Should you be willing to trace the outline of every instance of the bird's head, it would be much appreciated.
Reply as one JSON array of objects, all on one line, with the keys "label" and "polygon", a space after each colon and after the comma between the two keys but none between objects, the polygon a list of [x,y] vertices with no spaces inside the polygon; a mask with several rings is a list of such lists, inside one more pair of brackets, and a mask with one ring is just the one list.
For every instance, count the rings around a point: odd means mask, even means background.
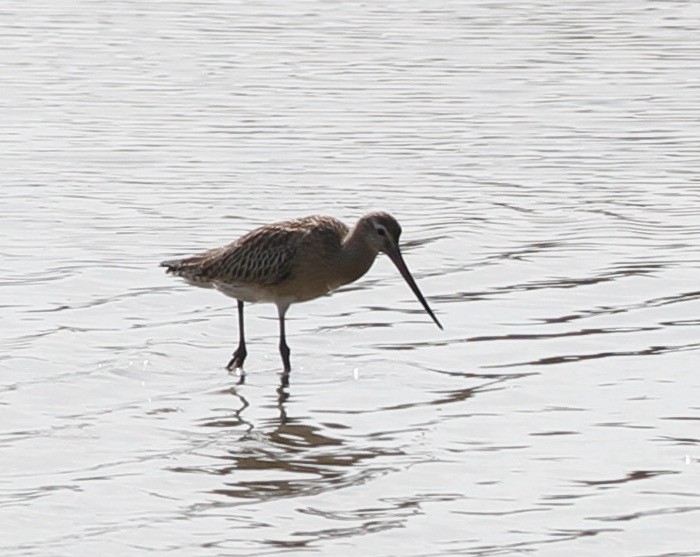
[{"label": "bird's head", "polygon": [[398,250],[400,236],[402,231],[401,227],[394,217],[385,212],[373,212],[363,217],[358,224],[361,226],[365,240],[377,252],[381,252],[389,254],[394,251]]},{"label": "bird's head", "polygon": [[422,294],[414,280],[403,259],[399,246],[399,242],[402,230],[396,219],[386,212],[374,212],[366,215],[358,222],[366,242],[377,252],[382,252],[388,255],[426,311],[441,330],[443,328]]}]

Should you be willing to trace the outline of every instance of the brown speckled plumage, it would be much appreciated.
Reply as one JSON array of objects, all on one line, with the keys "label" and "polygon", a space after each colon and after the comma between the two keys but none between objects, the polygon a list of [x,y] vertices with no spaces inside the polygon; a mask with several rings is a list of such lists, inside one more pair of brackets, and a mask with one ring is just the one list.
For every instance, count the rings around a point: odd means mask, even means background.
[{"label": "brown speckled plumage", "polygon": [[243,302],[272,302],[277,305],[280,317],[281,335],[280,349],[285,365],[285,374],[289,372],[289,350],[284,339],[284,316],[290,304],[310,300],[326,294],[342,285],[356,280],[368,271],[380,251],[387,252],[435,322],[441,326],[420,293],[403,262],[398,245],[402,228],[391,215],[378,211],[362,217],[352,230],[334,217],[312,216],[263,226],[222,247],[208,250],[190,257],[162,262],[168,273],[181,277],[191,284],[202,287],[215,288],[238,300],[240,336],[239,347],[229,365],[229,369],[241,367],[246,356],[243,332]]},{"label": "brown speckled plumage", "polygon": [[163,262],[163,266],[168,267],[168,272],[205,286],[210,282],[235,283],[259,286],[274,286],[291,279],[294,273],[296,260],[300,250],[311,249],[332,252],[341,248],[341,242],[348,232],[348,227],[336,219],[329,217],[311,216],[304,218],[267,225],[252,231],[226,246],[209,250],[185,259]]}]

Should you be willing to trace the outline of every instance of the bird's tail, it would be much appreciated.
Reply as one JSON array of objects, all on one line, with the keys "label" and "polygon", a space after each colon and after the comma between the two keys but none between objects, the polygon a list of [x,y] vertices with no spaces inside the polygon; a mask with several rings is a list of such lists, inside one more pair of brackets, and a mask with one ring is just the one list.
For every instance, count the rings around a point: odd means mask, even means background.
[{"label": "bird's tail", "polygon": [[159,263],[159,267],[166,267],[166,273],[183,278],[189,283],[196,286],[208,288],[212,287],[211,278],[207,272],[206,259],[206,254],[201,254],[179,259],[166,260]]},{"label": "bird's tail", "polygon": [[185,259],[175,259],[163,261],[159,263],[159,267],[165,267],[167,273],[177,274],[178,271],[182,269],[183,265],[187,260],[186,257]]}]

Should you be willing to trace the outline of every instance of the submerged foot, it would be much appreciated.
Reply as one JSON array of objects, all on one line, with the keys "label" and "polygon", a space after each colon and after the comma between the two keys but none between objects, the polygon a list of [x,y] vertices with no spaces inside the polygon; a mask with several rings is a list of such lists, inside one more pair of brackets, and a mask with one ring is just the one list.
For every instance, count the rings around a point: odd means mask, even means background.
[{"label": "submerged foot", "polygon": [[227,370],[232,371],[239,369],[243,372],[243,365],[246,358],[247,354],[245,347],[239,347],[233,354],[231,359],[226,366]]}]

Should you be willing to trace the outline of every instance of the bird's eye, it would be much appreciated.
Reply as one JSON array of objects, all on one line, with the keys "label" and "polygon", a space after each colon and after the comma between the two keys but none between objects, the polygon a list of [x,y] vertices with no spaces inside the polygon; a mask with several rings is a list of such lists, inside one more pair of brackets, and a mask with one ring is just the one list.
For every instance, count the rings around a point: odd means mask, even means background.
[{"label": "bird's eye", "polygon": [[376,232],[381,236],[385,236],[386,232],[387,231],[383,228],[380,227],[376,228]]}]

